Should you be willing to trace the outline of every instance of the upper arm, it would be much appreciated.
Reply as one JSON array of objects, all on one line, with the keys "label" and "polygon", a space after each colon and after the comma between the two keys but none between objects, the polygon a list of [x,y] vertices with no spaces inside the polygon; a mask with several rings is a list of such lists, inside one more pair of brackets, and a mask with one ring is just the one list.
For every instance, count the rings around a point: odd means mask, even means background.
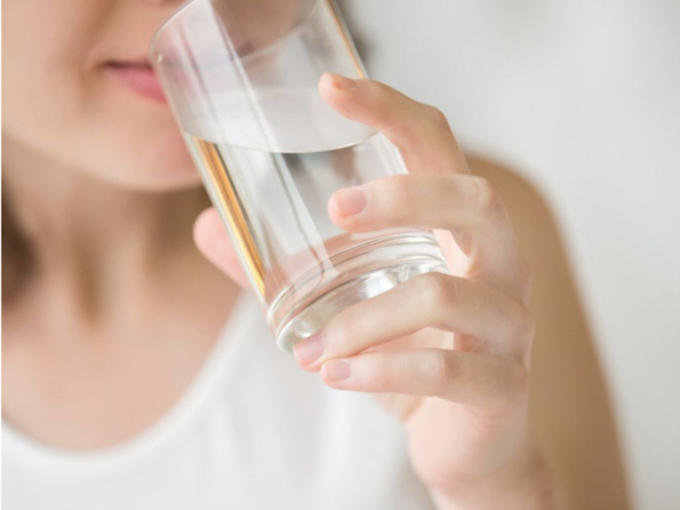
[{"label": "upper arm", "polygon": [[468,158],[473,173],[489,180],[498,191],[509,213],[521,247],[533,265],[534,283],[530,306],[537,326],[532,358],[531,395],[533,422],[544,453],[552,467],[569,509],[625,510],[630,508],[623,461],[607,387],[597,355],[593,337],[574,282],[561,238],[550,209],[535,188],[515,173],[497,164],[482,159]]}]

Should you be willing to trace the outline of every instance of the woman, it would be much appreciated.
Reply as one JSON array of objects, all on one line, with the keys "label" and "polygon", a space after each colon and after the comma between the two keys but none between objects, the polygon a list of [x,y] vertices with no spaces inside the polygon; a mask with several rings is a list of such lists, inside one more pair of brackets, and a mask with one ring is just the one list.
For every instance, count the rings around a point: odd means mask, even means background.
[{"label": "woman", "polygon": [[[144,55],[152,31],[178,5],[168,1],[14,0],[4,5],[4,202],[3,320],[4,502],[8,508],[439,508],[556,508],[559,500],[574,501],[541,454],[529,414],[529,357],[538,318],[529,310],[533,271],[515,236],[506,207],[489,179],[473,176],[442,113],[379,83],[325,75],[318,88],[325,100],[344,116],[379,129],[401,149],[411,175],[380,179],[355,190],[341,190],[330,200],[328,213],[335,223],[348,231],[368,231],[394,225],[435,228],[455,276],[423,275],[339,314],[318,334],[295,347],[295,364],[273,347],[215,210],[211,208],[166,104],[160,100]],[[389,420],[361,393],[370,393],[399,420]],[[306,374],[320,372],[320,381]]]}]

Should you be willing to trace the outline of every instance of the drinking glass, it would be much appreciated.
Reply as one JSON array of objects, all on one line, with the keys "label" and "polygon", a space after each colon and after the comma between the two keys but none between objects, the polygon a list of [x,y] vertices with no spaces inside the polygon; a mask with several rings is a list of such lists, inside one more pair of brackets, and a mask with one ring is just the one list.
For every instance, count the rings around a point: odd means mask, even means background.
[{"label": "drinking glass", "polygon": [[211,200],[221,217],[279,348],[290,353],[295,343],[317,331],[341,310],[386,291],[417,275],[433,271],[449,274],[447,263],[431,230],[415,228],[393,228],[365,233],[348,233],[331,222],[327,210],[328,200],[337,189],[365,183],[380,177],[408,173],[398,151],[382,134],[367,126],[345,119],[322,100],[316,85],[325,71],[360,79],[367,75],[336,4],[331,0],[194,0],[184,3],[155,33],[149,49],[150,58]]}]

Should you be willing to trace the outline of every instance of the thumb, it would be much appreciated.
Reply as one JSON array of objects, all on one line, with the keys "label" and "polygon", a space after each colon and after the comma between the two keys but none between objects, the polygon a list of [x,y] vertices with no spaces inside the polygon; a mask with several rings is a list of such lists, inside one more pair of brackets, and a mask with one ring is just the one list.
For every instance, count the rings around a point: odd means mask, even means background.
[{"label": "thumb", "polygon": [[205,257],[239,285],[249,291],[251,286],[240,264],[226,230],[217,211],[213,206],[201,212],[194,224],[193,233],[194,241],[199,250]]}]

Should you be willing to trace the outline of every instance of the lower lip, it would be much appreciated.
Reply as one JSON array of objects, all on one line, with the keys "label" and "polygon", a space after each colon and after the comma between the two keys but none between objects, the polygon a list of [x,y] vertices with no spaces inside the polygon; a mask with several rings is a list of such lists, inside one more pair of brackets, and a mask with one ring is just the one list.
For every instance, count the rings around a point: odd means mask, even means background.
[{"label": "lower lip", "polygon": [[162,104],[167,104],[167,100],[160,84],[153,70],[146,68],[137,66],[115,65],[106,65],[107,72],[128,88],[139,95]]}]

